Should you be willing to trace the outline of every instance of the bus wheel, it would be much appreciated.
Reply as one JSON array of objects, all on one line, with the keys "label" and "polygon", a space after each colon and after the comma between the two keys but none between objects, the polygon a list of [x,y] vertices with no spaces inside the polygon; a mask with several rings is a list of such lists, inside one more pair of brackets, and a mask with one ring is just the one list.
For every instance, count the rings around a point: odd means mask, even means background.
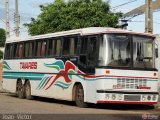
[{"label": "bus wheel", "polygon": [[24,98],[25,97],[24,90],[24,85],[22,84],[22,80],[19,80],[17,83],[17,93],[19,98]]},{"label": "bus wheel", "polygon": [[31,99],[32,99],[31,93],[31,89],[30,82],[28,81],[26,81],[25,86],[25,95],[26,99],[30,100]]},{"label": "bus wheel", "polygon": [[88,107],[87,103],[84,102],[84,91],[82,85],[78,84],[76,88],[75,99],[76,105],[79,107]]}]

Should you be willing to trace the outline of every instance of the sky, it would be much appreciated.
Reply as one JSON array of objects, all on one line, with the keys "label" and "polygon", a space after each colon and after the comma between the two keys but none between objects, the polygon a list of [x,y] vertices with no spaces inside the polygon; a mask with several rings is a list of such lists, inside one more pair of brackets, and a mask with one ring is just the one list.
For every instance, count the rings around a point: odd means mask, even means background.
[{"label": "sky", "polygon": [[[44,4],[48,4],[53,2],[55,0],[19,0],[19,5],[20,23],[20,34],[21,36],[25,36],[29,34],[27,34],[27,29],[22,25],[25,23],[29,23],[31,19],[31,17],[35,18],[39,15],[41,11],[40,10],[39,5]],[[127,28],[129,30],[131,30],[139,32],[144,32],[145,28],[145,17],[144,15],[140,15],[132,19],[131,20]],[[144,4],[145,2],[145,0],[138,0],[136,1],[131,3],[117,8],[118,9],[112,9],[112,11],[117,12],[127,13],[129,11],[135,8]],[[15,0],[9,0],[10,22],[11,36],[15,36],[14,29],[14,18],[15,4]],[[6,19],[5,12],[5,0],[0,0],[0,28],[4,28],[5,30],[5,23]],[[155,34],[160,34],[160,11],[158,12],[154,12],[153,19],[154,17],[153,32]],[[114,7],[130,1],[132,0],[109,0],[109,4],[110,4],[111,8],[115,8]]]}]

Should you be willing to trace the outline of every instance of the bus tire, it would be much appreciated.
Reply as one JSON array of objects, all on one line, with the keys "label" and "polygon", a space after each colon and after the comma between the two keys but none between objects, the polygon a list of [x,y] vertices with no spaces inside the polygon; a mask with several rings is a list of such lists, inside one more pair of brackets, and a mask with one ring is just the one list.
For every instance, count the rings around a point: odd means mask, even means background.
[{"label": "bus tire", "polygon": [[17,85],[17,93],[18,97],[22,99],[25,98],[24,85],[23,86],[22,80],[18,80]]},{"label": "bus tire", "polygon": [[75,100],[76,105],[79,107],[83,107],[84,108],[88,107],[87,103],[84,102],[84,92],[83,88],[81,84],[78,84],[76,87]]},{"label": "bus tire", "polygon": [[25,84],[25,98],[29,100],[33,99],[32,98],[31,93],[31,88],[29,80],[27,80]]}]

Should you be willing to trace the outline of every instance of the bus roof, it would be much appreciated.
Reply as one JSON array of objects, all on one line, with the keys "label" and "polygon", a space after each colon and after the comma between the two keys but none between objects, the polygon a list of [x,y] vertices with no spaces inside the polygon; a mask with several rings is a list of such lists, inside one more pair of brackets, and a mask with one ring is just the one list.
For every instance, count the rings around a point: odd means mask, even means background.
[{"label": "bus roof", "polygon": [[77,29],[73,30],[58,32],[46,34],[38,35],[34,36],[22,37],[12,37],[7,39],[6,41],[7,43],[20,41],[33,40],[38,39],[49,38],[62,36],[69,35],[79,34],[83,36],[84,35],[91,35],[105,33],[124,33],[133,34],[144,35],[154,37],[156,36],[154,34],[146,33],[135,32],[126,30],[113,28],[105,27],[89,27],[87,28]]}]

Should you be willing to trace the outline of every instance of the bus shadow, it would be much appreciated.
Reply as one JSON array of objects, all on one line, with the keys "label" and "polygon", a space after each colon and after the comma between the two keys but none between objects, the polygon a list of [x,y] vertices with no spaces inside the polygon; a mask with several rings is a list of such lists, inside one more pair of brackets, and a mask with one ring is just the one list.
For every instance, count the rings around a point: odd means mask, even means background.
[{"label": "bus shadow", "polygon": [[97,109],[102,109],[117,110],[127,110],[125,111],[130,110],[150,110],[155,109],[154,105],[129,105],[115,104],[102,104],[94,105],[96,104],[91,104],[90,107]]},{"label": "bus shadow", "polygon": [[[125,111],[130,110],[150,110],[154,109],[154,105],[130,105],[114,104],[88,104],[88,108],[101,109],[117,110],[127,110]],[[64,105],[71,106],[75,106],[76,108],[76,106],[75,102],[71,101],[59,100],[51,98],[38,97],[34,97],[33,101],[34,100],[44,102],[54,103]]]},{"label": "bus shadow", "polygon": [[71,106],[76,106],[76,104],[72,101],[59,100],[52,98],[48,98],[42,97],[34,96],[32,100],[43,102],[48,103],[52,103],[64,105]]},{"label": "bus shadow", "polygon": [[[89,103],[88,106],[88,108],[100,109],[104,109],[117,110],[150,110],[155,109],[154,105],[133,105],[117,104],[93,104]],[[70,106],[75,106],[76,108],[76,106],[75,102],[71,101],[59,100],[51,98],[38,97],[36,96],[35,98],[35,95],[33,100],[44,102],[54,103],[59,104]]]}]

